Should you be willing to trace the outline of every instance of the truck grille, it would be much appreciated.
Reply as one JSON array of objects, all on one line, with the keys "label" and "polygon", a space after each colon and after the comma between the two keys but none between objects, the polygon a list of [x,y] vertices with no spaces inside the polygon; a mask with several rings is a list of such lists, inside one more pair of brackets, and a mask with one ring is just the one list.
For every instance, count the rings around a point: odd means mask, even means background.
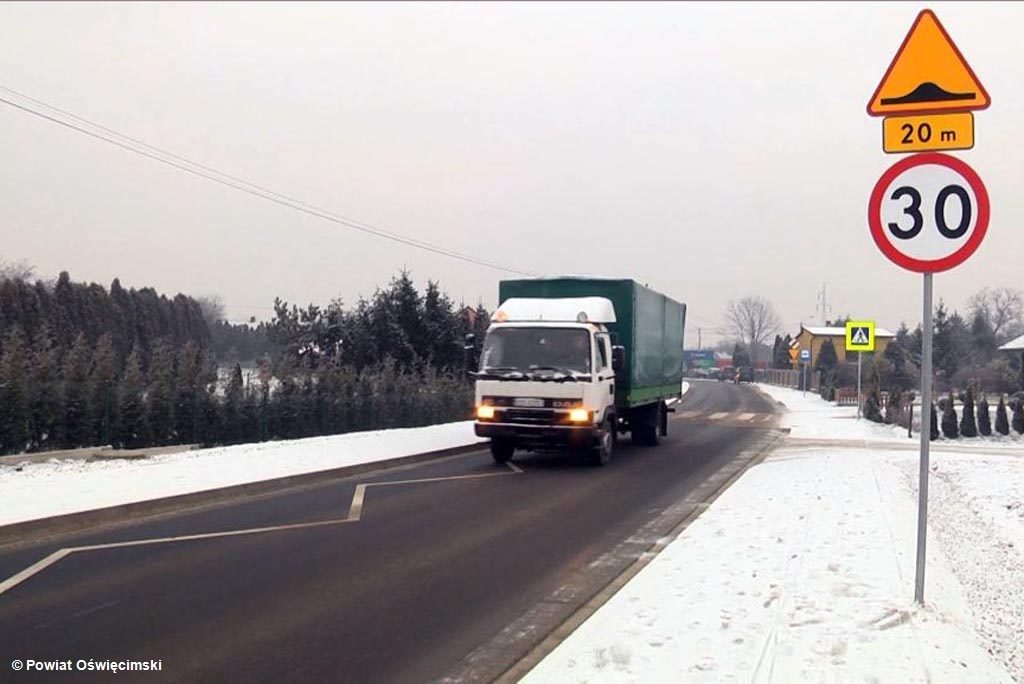
[{"label": "truck grille", "polygon": [[546,409],[510,408],[502,411],[499,419],[503,422],[508,422],[533,425],[552,425],[563,424],[567,422],[567,414],[564,412],[559,412]]}]

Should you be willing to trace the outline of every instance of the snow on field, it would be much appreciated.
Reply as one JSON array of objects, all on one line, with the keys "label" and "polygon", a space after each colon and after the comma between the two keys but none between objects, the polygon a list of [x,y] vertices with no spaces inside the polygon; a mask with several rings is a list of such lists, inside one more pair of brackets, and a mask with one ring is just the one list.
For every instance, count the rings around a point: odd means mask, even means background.
[{"label": "snow on field", "polygon": [[901,682],[1024,682],[1024,486],[1024,454],[972,453],[969,442],[956,445],[963,453],[933,452],[925,607],[913,602],[916,531],[917,453],[897,448],[892,428],[855,420],[855,409],[835,407],[808,393],[762,386],[765,392],[786,404],[793,438],[741,478],[657,557],[521,681],[526,682]]},{"label": "snow on field", "polygon": [[83,461],[68,460],[26,465],[19,472],[12,466],[0,467],[0,525],[105,507],[387,459],[481,442],[473,433],[472,421],[416,428],[363,432],[287,441],[257,443],[155,456],[140,460]]}]

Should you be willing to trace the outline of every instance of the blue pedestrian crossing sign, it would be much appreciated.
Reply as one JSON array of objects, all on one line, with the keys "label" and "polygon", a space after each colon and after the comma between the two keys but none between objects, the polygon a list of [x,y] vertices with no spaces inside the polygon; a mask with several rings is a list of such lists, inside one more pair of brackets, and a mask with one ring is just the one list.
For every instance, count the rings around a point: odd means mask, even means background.
[{"label": "blue pedestrian crossing sign", "polygon": [[874,321],[849,321],[846,325],[846,340],[845,351],[873,352],[875,349],[875,325]]},{"label": "blue pedestrian crossing sign", "polygon": [[806,362],[810,361],[811,357],[811,353],[809,349],[801,349],[800,352],[800,358],[802,362]]}]

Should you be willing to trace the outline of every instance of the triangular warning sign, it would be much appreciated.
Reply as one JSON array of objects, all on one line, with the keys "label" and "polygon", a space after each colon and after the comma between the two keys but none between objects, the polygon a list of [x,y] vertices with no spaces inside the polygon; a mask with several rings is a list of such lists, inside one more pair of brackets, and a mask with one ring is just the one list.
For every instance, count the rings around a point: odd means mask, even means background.
[{"label": "triangular warning sign", "polygon": [[869,344],[869,339],[867,329],[863,328],[855,328],[852,337],[852,343],[858,345],[865,345]]},{"label": "triangular warning sign", "polygon": [[990,105],[990,97],[931,9],[923,10],[918,16],[868,104],[868,113],[872,116],[982,110]]}]

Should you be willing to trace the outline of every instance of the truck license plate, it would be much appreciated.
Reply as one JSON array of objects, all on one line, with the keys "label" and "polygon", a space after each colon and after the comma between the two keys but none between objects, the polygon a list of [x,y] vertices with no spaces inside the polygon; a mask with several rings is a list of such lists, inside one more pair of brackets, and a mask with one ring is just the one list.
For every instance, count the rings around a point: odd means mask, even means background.
[{"label": "truck license plate", "polygon": [[544,406],[544,400],[536,398],[515,398],[513,404],[518,407],[541,408]]}]

